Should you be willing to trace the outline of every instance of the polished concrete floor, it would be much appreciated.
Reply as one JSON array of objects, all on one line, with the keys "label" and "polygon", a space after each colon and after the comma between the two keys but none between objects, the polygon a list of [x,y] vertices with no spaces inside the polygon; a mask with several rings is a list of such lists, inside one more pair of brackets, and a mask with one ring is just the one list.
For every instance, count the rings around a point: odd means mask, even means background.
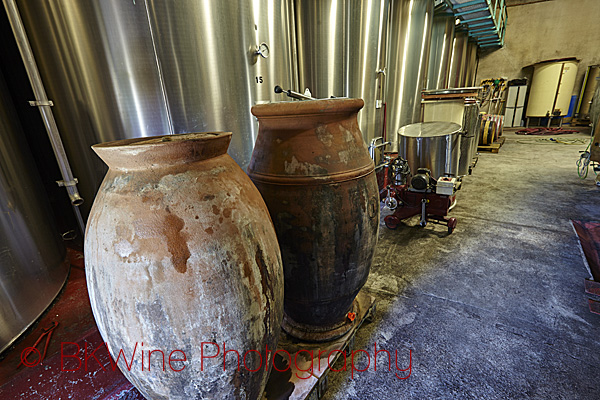
[{"label": "polished concrete floor", "polygon": [[[578,178],[575,162],[587,144],[573,145],[540,142],[538,137],[524,137],[505,131],[506,141],[498,154],[482,153],[472,175],[465,178],[453,215],[459,220],[455,232],[449,236],[445,227],[437,225],[420,228],[416,217],[393,231],[381,225],[378,245],[366,290],[378,297],[376,319],[358,332],[354,349],[366,350],[371,357],[369,368],[363,372],[332,372],[329,376],[329,387],[325,399],[600,399],[600,316],[589,312],[583,287],[586,271],[570,219],[600,220],[600,188],[594,184],[593,172],[585,181]],[[391,352],[392,371],[387,371],[387,353],[378,353],[377,372],[373,367],[374,344]],[[365,353],[357,353],[354,362],[357,369],[366,369],[368,360]],[[393,372],[396,353],[398,369],[412,368],[410,376],[406,379],[408,372]],[[590,138],[583,134],[555,136],[560,139]]]}]

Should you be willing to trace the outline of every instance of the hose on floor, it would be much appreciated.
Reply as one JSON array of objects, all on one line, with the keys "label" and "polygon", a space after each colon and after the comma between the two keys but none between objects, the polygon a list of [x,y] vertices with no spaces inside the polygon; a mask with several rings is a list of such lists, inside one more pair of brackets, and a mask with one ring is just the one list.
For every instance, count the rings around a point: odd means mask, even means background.
[{"label": "hose on floor", "polygon": [[593,167],[593,171],[597,176],[598,174],[595,167],[598,164],[590,161],[591,154],[590,150],[594,137],[592,136],[585,150],[581,153],[580,157],[576,162],[577,169],[578,175],[580,179],[587,179],[590,163]]},{"label": "hose on floor", "polygon": [[576,145],[581,145],[587,143],[586,139],[578,138],[561,138],[559,139],[555,138],[541,137],[541,138],[517,140],[517,143],[524,144],[553,144]]},{"label": "hose on floor", "polygon": [[530,144],[553,145],[557,144],[570,145],[582,145],[587,143],[586,150],[582,151],[579,159],[577,159],[576,163],[578,175],[580,179],[586,179],[588,175],[590,164],[593,168],[592,169],[597,177],[597,183],[599,178],[598,175],[599,171],[596,171],[598,164],[590,160],[591,155],[590,150],[593,139],[593,135],[588,142],[588,139],[578,138],[560,138],[544,137],[532,139],[525,139],[517,140],[517,143],[524,144]]}]

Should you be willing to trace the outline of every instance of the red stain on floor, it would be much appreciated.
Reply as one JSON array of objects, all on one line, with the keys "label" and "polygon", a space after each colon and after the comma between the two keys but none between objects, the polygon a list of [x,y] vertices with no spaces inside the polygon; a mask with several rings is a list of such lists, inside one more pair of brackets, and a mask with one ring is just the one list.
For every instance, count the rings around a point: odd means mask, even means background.
[{"label": "red stain on floor", "polygon": [[[121,373],[118,368],[114,369],[93,317],[86,285],[83,255],[79,251],[68,249],[68,260],[72,266],[67,283],[55,301],[35,324],[10,348],[0,355],[0,398],[7,399],[90,399],[115,400],[125,397],[129,400],[145,399]],[[31,351],[26,360],[31,366],[26,366],[21,363],[21,354],[27,354],[26,349],[34,345],[41,335],[37,348],[40,354]],[[45,329],[51,327],[54,323],[58,324],[50,335],[42,335]],[[45,358],[38,364],[39,357],[44,351],[49,336]],[[64,357],[61,361],[61,342],[64,356],[78,354],[72,358]],[[85,351],[87,345],[88,362],[85,364]],[[100,347],[93,358],[89,354]],[[80,351],[76,353],[78,345]]]}]

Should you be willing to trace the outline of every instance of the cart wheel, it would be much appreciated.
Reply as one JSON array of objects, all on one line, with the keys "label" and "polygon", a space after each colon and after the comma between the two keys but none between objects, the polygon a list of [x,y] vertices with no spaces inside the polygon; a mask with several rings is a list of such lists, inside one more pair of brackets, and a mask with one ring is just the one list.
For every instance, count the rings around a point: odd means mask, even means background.
[{"label": "cart wheel", "polygon": [[399,223],[399,221],[396,217],[392,216],[388,216],[384,218],[384,222],[387,228],[393,230],[397,228]]},{"label": "cart wheel", "polygon": [[450,234],[453,232],[456,227],[457,223],[457,219],[453,217],[448,220],[448,233]]}]

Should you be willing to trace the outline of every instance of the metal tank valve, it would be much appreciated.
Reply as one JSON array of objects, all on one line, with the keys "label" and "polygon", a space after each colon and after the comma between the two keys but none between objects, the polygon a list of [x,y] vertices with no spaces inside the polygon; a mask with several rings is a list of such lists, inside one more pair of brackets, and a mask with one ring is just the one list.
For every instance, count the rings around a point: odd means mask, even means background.
[{"label": "metal tank valve", "polygon": [[315,98],[301,93],[290,90],[286,90],[281,87],[282,86],[276,85],[274,89],[274,92],[279,94],[280,93],[284,93],[289,97],[301,100],[316,100]]}]

